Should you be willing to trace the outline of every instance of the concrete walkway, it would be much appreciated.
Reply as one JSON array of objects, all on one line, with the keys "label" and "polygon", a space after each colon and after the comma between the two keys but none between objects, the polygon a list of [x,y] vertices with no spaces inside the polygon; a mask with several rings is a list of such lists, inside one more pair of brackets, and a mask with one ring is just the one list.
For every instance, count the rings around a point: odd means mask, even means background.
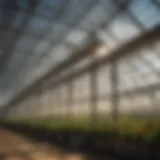
[{"label": "concrete walkway", "polygon": [[12,133],[6,130],[0,130],[0,160],[86,160],[82,155],[72,154],[73,155],[67,154],[62,153],[53,147],[48,144],[35,142],[34,141],[16,134],[14,133]]}]

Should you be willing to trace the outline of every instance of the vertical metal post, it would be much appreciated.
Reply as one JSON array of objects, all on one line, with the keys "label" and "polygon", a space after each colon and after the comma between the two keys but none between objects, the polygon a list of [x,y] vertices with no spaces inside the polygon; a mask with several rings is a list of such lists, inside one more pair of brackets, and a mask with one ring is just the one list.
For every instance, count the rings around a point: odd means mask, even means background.
[{"label": "vertical metal post", "polygon": [[68,85],[67,89],[68,87],[68,100],[66,108],[68,111],[67,112],[67,116],[66,114],[67,118],[73,117],[72,116],[72,112],[73,98],[73,80],[72,79],[68,82],[67,86]]},{"label": "vertical metal post", "polygon": [[66,113],[65,110],[66,112],[66,108],[65,104],[66,106],[65,101],[65,92],[66,94],[65,90],[66,88],[64,87],[66,87],[64,83],[62,86],[62,92],[61,90],[62,94],[61,92],[62,96],[62,105],[63,119],[67,118],[66,117]]},{"label": "vertical metal post", "polygon": [[55,89],[51,88],[48,88],[46,97],[47,99],[47,105],[48,107],[46,108],[51,108],[49,110],[51,111],[51,115],[54,115],[53,119],[54,118],[56,117],[54,111],[55,113],[56,103],[55,97],[56,99],[55,93]]},{"label": "vertical metal post", "polygon": [[93,67],[91,70],[90,76],[91,80],[90,78],[91,82],[90,80],[91,87],[90,85],[91,89],[91,99],[90,103],[91,107],[91,123],[93,124],[93,128],[94,127],[98,118],[97,117],[97,111],[98,113],[97,109],[97,105],[98,91],[98,86],[97,75],[98,77],[97,72],[97,67],[96,63],[97,59],[95,56],[95,53],[92,53],[91,60],[93,64],[95,63],[95,65]]},{"label": "vertical metal post", "polygon": [[117,123],[119,118],[119,110],[118,112],[119,108],[119,102],[118,87],[118,79],[119,81],[118,77],[118,73],[119,75],[118,70],[118,63],[119,62],[115,61],[111,63],[111,94],[112,92],[111,96],[112,108],[113,112],[112,113],[112,117],[114,122]]},{"label": "vertical metal post", "polygon": [[30,107],[29,96],[27,96],[26,102],[27,100],[26,104],[27,102],[27,117],[30,118]]},{"label": "vertical metal post", "polygon": [[59,111],[59,115],[58,115],[61,120],[63,119],[62,112],[62,106],[63,108],[62,103],[62,91],[61,86],[58,86],[58,98],[57,96],[58,100],[58,105]]},{"label": "vertical metal post", "polygon": [[91,83],[90,81],[91,85],[91,103],[90,101],[91,107],[91,120],[93,124],[97,124],[95,123],[97,120],[97,102],[98,94],[97,90],[98,92],[97,88],[98,90],[97,86],[98,88],[97,83],[97,69],[95,68],[93,68],[91,72]]},{"label": "vertical metal post", "polygon": [[[40,102],[41,100],[41,106],[42,116],[44,116],[45,118],[46,114],[49,114],[48,113],[48,109],[46,108],[45,101],[45,88],[43,84],[41,87],[41,97]],[[49,115],[47,115],[47,116],[48,116]]]},{"label": "vertical metal post", "polygon": [[42,99],[42,85],[41,83],[38,89],[38,94],[37,92],[38,96],[38,108],[40,113],[39,114],[40,117],[38,118],[43,118],[43,112]]},{"label": "vertical metal post", "polygon": [[31,108],[32,112],[31,110],[31,116],[32,118],[35,117],[36,104],[35,99],[35,94],[33,94],[31,98]]},{"label": "vertical metal post", "polygon": [[36,119],[40,114],[40,102],[39,104],[40,100],[39,102],[40,96],[39,95],[39,91],[38,89],[35,93],[35,111]]},{"label": "vertical metal post", "polygon": [[[57,114],[55,110],[56,110],[57,104],[57,94],[56,89],[55,87],[53,92],[54,98],[54,102],[52,108],[53,113],[54,111],[54,118],[56,119],[57,118]],[[49,98],[49,102],[51,98],[51,93],[48,94]]]}]

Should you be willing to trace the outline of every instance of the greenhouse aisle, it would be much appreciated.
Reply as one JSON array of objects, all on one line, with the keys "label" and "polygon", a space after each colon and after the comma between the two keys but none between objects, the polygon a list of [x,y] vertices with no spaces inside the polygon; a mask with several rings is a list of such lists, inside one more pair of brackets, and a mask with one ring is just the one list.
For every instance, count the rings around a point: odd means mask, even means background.
[{"label": "greenhouse aisle", "polygon": [[39,143],[17,134],[11,132],[6,130],[0,130],[0,160],[83,160],[85,159],[83,156],[74,154],[63,154],[59,151],[48,144],[43,142]]}]

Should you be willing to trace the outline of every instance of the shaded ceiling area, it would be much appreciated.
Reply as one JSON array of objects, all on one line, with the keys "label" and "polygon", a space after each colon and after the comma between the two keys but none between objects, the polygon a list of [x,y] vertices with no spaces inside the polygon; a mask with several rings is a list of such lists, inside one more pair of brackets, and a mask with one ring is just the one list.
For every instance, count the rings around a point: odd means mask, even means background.
[{"label": "shaded ceiling area", "polygon": [[[4,105],[16,95],[49,71],[56,66],[61,63],[72,55],[76,53],[85,46],[95,39],[107,44],[111,48],[115,48],[143,33],[155,27],[160,25],[160,0],[88,0],[1,0],[0,3],[0,69],[0,105]],[[159,54],[150,56],[149,60],[156,65],[160,64]],[[145,64],[139,63],[137,61],[136,65],[141,65],[139,72],[141,73],[145,72]],[[124,80],[125,74],[120,76],[122,76],[122,89],[126,84]],[[132,68],[128,68],[127,72],[131,72]],[[155,50],[159,50],[158,46]],[[125,61],[122,67],[125,68],[124,65]]]}]

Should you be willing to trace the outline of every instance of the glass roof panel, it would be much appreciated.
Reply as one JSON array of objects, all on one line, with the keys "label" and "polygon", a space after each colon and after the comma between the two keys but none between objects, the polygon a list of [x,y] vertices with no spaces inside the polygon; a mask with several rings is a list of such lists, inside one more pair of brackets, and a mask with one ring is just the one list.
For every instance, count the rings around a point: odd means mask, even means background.
[{"label": "glass roof panel", "polygon": [[64,34],[69,30],[68,26],[62,25],[64,24],[57,23],[55,24],[53,24],[51,32],[47,37],[48,37],[48,40],[53,41],[57,39],[59,37],[64,35],[62,34]]},{"label": "glass roof panel", "polygon": [[51,25],[51,22],[41,18],[41,17],[34,16],[34,18],[33,16],[30,22],[30,26],[29,24],[28,31],[29,31],[35,35],[39,35],[43,33],[48,26]]},{"label": "glass roof panel", "polygon": [[88,15],[86,15],[84,20],[80,23],[79,27],[86,31],[94,30],[98,28],[98,27],[102,25],[99,24],[102,24],[109,16],[111,11],[114,10],[115,7],[113,5],[111,1],[107,1],[106,4],[100,3],[96,5],[96,6],[92,8],[90,12],[89,11]]},{"label": "glass roof panel", "polygon": [[83,43],[86,39],[87,37],[87,33],[86,33],[83,31],[78,29],[74,29],[70,34],[66,36],[65,41],[70,44],[73,45],[75,46],[73,47],[77,46],[76,47],[83,44]]},{"label": "glass roof panel", "polygon": [[71,51],[71,50],[62,44],[60,45],[58,45],[51,51],[56,54],[51,54],[50,57],[50,59],[51,57],[53,61],[57,63],[56,64],[59,62],[60,62],[66,59],[70,53]]},{"label": "glass roof panel", "polygon": [[129,8],[140,22],[144,25],[146,29],[149,29],[156,25],[158,25],[160,22],[160,8],[157,8],[157,5],[153,2],[150,0],[132,0],[131,3],[130,8]]},{"label": "glass roof panel", "polygon": [[12,22],[13,29],[14,28],[19,28],[21,25],[26,15],[26,11],[22,10],[20,11],[19,12],[16,16],[16,17]]},{"label": "glass roof panel", "polygon": [[98,72],[98,77],[97,75],[98,83],[98,94],[102,96],[105,96],[103,95],[107,96],[107,94],[109,94],[111,90],[111,82],[110,84],[111,76],[110,78],[111,71],[110,73],[111,69],[111,66],[109,65],[105,66],[107,67],[101,68]]},{"label": "glass roof panel", "polygon": [[65,14],[60,20],[60,23],[61,21],[62,25],[65,25],[71,28],[79,22],[85,17],[86,13],[90,11],[90,7],[91,9],[94,5],[95,7],[96,1],[94,0],[88,0],[86,1],[71,1],[68,6],[67,10]]},{"label": "glass roof panel", "polygon": [[[155,0],[155,4],[152,0],[131,0],[125,5],[120,5],[120,3],[124,3],[125,1],[100,0],[102,1],[92,0],[79,1],[77,0],[38,0],[38,4],[35,8],[33,7],[32,13],[27,11],[30,5],[27,0],[16,0],[18,5],[17,14],[12,14],[12,27],[9,22],[9,27],[4,27],[5,31],[2,35],[1,25],[0,27],[1,41],[2,42],[0,47],[2,53],[7,53],[2,48],[11,48],[5,45],[9,43],[13,48],[10,52],[10,58],[7,62],[7,67],[3,69],[3,74],[0,78],[0,87],[4,88],[3,92],[3,96],[11,89],[11,82],[9,82],[9,76],[17,91],[21,87],[25,85],[25,81],[20,85],[16,82],[20,82],[23,76],[27,78],[27,83],[31,83],[40,75],[67,58],[68,56],[81,47],[92,37],[94,32],[97,37],[108,45],[107,52],[105,53],[111,53],[111,50],[116,48],[123,43],[153,27],[160,24],[160,8],[157,4],[159,4],[160,0]],[[129,62],[123,61],[122,73],[121,77],[123,85],[120,85],[123,89],[132,87],[133,88],[138,86],[141,87],[150,83],[155,83],[160,79],[158,79],[160,63],[159,62],[159,43],[150,50],[146,49],[140,51],[140,57],[132,57],[124,59]],[[7,14],[16,13],[16,7],[10,5],[11,9]],[[0,24],[2,24],[2,17],[4,13],[0,9]],[[7,0],[0,1],[0,7],[2,2],[10,2]],[[3,37],[6,35],[11,35],[9,36]]]},{"label": "glass roof panel", "polygon": [[[120,61],[119,71],[120,80],[119,85],[119,89],[122,91],[128,90],[133,91],[131,90],[136,90],[136,88],[146,88],[151,85],[156,84],[158,84],[160,81],[160,73],[159,75],[160,69],[159,65],[160,61],[160,58],[159,53],[156,53],[153,46],[148,46],[147,48],[143,48],[139,50],[141,51],[136,51],[136,53],[131,55]],[[131,87],[132,85],[132,89],[127,87]],[[157,68],[156,66],[157,64]]]},{"label": "glass roof panel", "polygon": [[41,55],[41,53],[44,53],[51,45],[50,41],[48,41],[45,39],[44,39],[38,43],[35,47],[35,51],[34,49],[35,55]]},{"label": "glass roof panel", "polygon": [[73,90],[74,94],[73,97],[75,102],[79,100],[86,99],[88,99],[89,101],[90,95],[90,79],[89,74],[85,74],[87,75],[84,75],[73,81],[75,82],[73,82],[74,86],[73,84],[74,92]]},{"label": "glass roof panel", "polygon": [[42,6],[48,6],[56,8],[57,8],[66,0],[57,0],[59,1],[53,0],[41,0],[40,6],[44,7]]},{"label": "glass roof panel", "polygon": [[107,31],[112,32],[114,36],[117,39],[123,42],[125,41],[125,42],[135,37],[140,34],[140,30],[139,29],[136,25],[131,19],[130,16],[125,13],[123,13],[119,14],[112,22],[109,23],[107,30],[108,29]]},{"label": "glass roof panel", "polygon": [[26,53],[31,50],[32,50],[35,45],[37,44],[37,40],[29,36],[24,35],[26,36],[21,37],[20,41],[18,41],[18,44],[17,42],[15,50],[20,51],[23,53],[25,52]]}]

